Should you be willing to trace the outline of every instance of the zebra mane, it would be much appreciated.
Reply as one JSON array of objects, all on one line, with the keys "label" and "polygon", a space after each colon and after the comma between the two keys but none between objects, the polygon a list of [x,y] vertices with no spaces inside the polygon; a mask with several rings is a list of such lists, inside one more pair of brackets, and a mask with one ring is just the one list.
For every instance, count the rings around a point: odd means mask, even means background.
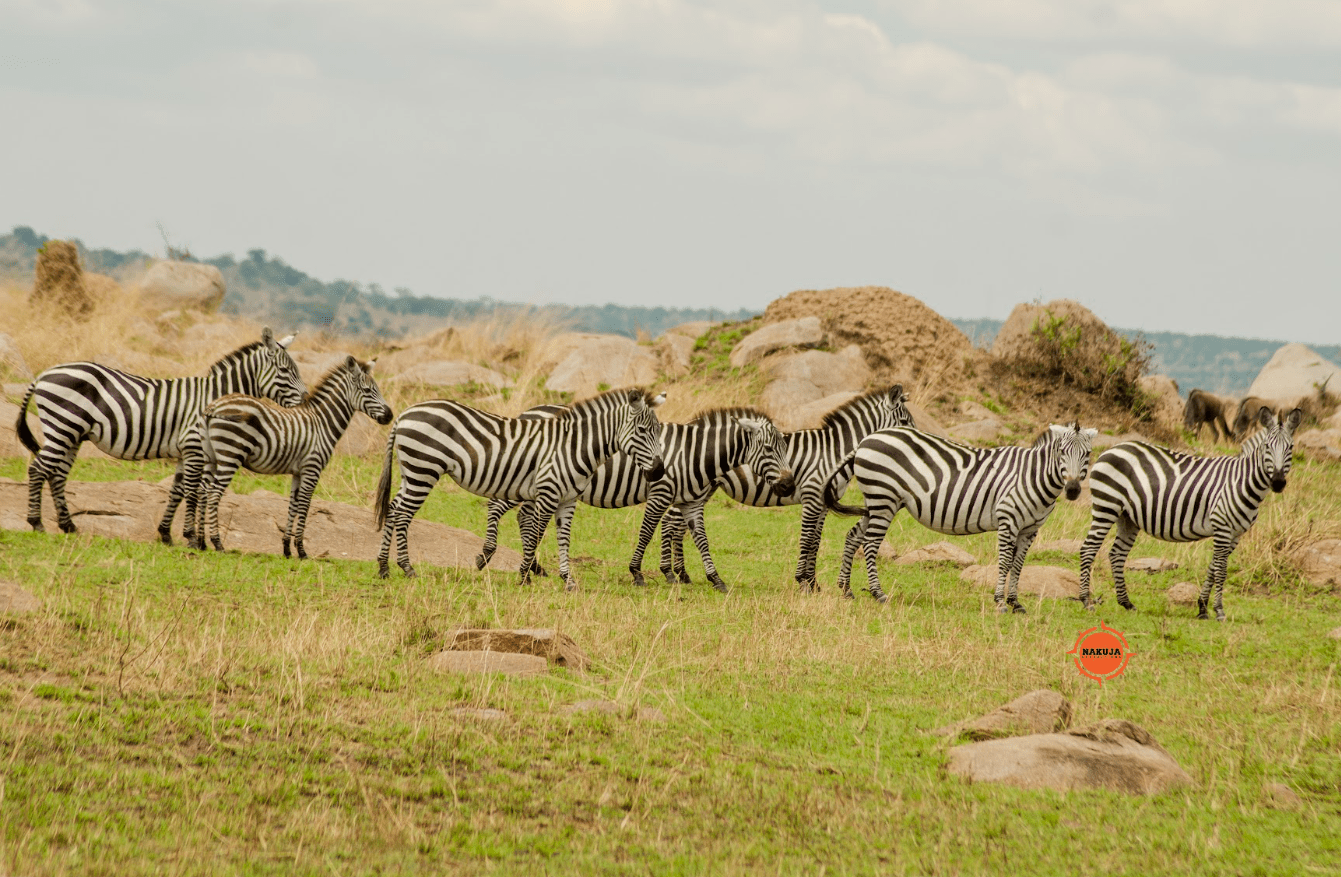
[{"label": "zebra mane", "polygon": [[890,387],[869,391],[853,398],[823,415],[821,422],[822,428],[827,428],[838,424],[844,415],[856,409],[863,408],[871,402],[877,400],[882,396],[889,396],[894,389],[898,389],[901,397],[903,389],[901,384],[897,384]]},{"label": "zebra mane", "polygon": [[244,360],[252,353],[263,346],[263,341],[252,341],[228,353],[210,365],[208,372],[212,373],[234,363]]},{"label": "zebra mane", "polygon": [[358,367],[358,360],[350,354],[344,359],[329,369],[313,384],[304,398],[304,403],[317,397],[327,383],[331,381],[339,374],[349,372]]},{"label": "zebra mane", "polygon": [[729,419],[738,419],[744,417],[764,419],[772,422],[771,416],[752,406],[727,406],[708,409],[697,414],[689,423],[695,425],[705,425],[711,423],[720,423]]},{"label": "zebra mane", "polygon": [[1052,424],[1039,435],[1034,441],[1031,446],[1032,449],[1037,449],[1042,447],[1049,443],[1055,435],[1061,434],[1053,431],[1059,428],[1063,431],[1079,431],[1079,425],[1078,421],[1073,421],[1069,424]]},{"label": "zebra mane", "polygon": [[556,414],[555,420],[569,419],[588,412],[606,409],[623,402],[632,403],[640,399],[651,408],[656,395],[641,387],[608,390],[597,395],[571,405]]}]

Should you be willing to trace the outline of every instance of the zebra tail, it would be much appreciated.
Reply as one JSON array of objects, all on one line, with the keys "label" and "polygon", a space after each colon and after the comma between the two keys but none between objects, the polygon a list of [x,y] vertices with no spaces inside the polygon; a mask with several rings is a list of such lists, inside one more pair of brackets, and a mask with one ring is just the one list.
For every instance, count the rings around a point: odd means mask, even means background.
[{"label": "zebra tail", "polygon": [[376,519],[376,527],[380,531],[384,528],[388,513],[391,489],[395,433],[394,427],[388,438],[384,458],[384,462],[377,488],[374,501],[374,508]]},{"label": "zebra tail", "polygon": [[850,516],[860,516],[865,514],[865,508],[858,506],[851,506],[841,503],[835,484],[838,480],[846,483],[850,481],[855,469],[855,450],[846,455],[832,474],[827,479],[824,490],[824,499],[826,507],[831,511],[838,514]]},{"label": "zebra tail", "polygon": [[30,386],[20,405],[16,425],[16,432],[23,445],[35,456],[40,453],[41,448],[27,422],[27,411],[30,400],[35,392],[37,383],[35,380]]}]

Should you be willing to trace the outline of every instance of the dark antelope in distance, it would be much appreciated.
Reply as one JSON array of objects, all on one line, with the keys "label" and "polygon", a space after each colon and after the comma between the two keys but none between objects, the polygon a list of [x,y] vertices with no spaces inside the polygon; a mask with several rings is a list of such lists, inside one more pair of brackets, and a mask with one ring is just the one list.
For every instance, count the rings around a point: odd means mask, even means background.
[{"label": "dark antelope in distance", "polygon": [[1235,404],[1234,400],[1213,394],[1200,389],[1193,389],[1189,394],[1184,410],[1184,427],[1195,436],[1199,436],[1203,424],[1209,423],[1212,427],[1213,439],[1221,441],[1230,439],[1231,433],[1227,417]]}]

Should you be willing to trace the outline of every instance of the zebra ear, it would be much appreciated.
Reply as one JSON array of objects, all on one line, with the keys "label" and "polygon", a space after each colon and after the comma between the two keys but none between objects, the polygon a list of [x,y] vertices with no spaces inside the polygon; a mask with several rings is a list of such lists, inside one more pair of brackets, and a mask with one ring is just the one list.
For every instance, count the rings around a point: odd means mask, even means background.
[{"label": "zebra ear", "polygon": [[1081,434],[1091,441],[1098,435],[1098,430],[1095,428],[1088,428],[1081,430]]},{"label": "zebra ear", "polygon": [[265,326],[262,331],[261,342],[267,347],[272,347],[274,344],[274,338],[273,333],[269,326]]},{"label": "zebra ear", "polygon": [[751,417],[741,417],[736,419],[737,423],[753,435],[757,435],[763,428],[763,423],[759,418]]},{"label": "zebra ear", "polygon": [[373,373],[377,357],[373,357],[365,363],[361,364],[364,371],[370,375]]},{"label": "zebra ear", "polygon": [[1296,407],[1284,417],[1283,422],[1287,432],[1293,433],[1302,421],[1303,413],[1301,408]]},{"label": "zebra ear", "polygon": [[1259,411],[1258,416],[1258,420],[1260,425],[1265,428],[1270,429],[1276,426],[1277,421],[1274,413],[1268,405],[1264,405]]},{"label": "zebra ear", "polygon": [[279,347],[284,348],[288,348],[293,342],[296,339],[297,331],[281,339],[277,342]]},{"label": "zebra ear", "polygon": [[651,398],[647,403],[649,408],[655,408],[664,404],[667,398],[667,395],[664,391]]}]

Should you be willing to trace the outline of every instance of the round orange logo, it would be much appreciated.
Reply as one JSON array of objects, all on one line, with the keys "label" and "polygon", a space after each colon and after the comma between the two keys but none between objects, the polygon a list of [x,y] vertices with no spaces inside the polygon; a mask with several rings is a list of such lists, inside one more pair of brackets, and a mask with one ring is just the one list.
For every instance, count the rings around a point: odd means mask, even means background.
[{"label": "round orange logo", "polygon": [[1124,671],[1131,656],[1135,654],[1128,645],[1122,633],[1101,623],[1098,627],[1092,628],[1078,635],[1075,645],[1067,654],[1074,656],[1077,668],[1081,674],[1099,682],[1116,677]]}]

